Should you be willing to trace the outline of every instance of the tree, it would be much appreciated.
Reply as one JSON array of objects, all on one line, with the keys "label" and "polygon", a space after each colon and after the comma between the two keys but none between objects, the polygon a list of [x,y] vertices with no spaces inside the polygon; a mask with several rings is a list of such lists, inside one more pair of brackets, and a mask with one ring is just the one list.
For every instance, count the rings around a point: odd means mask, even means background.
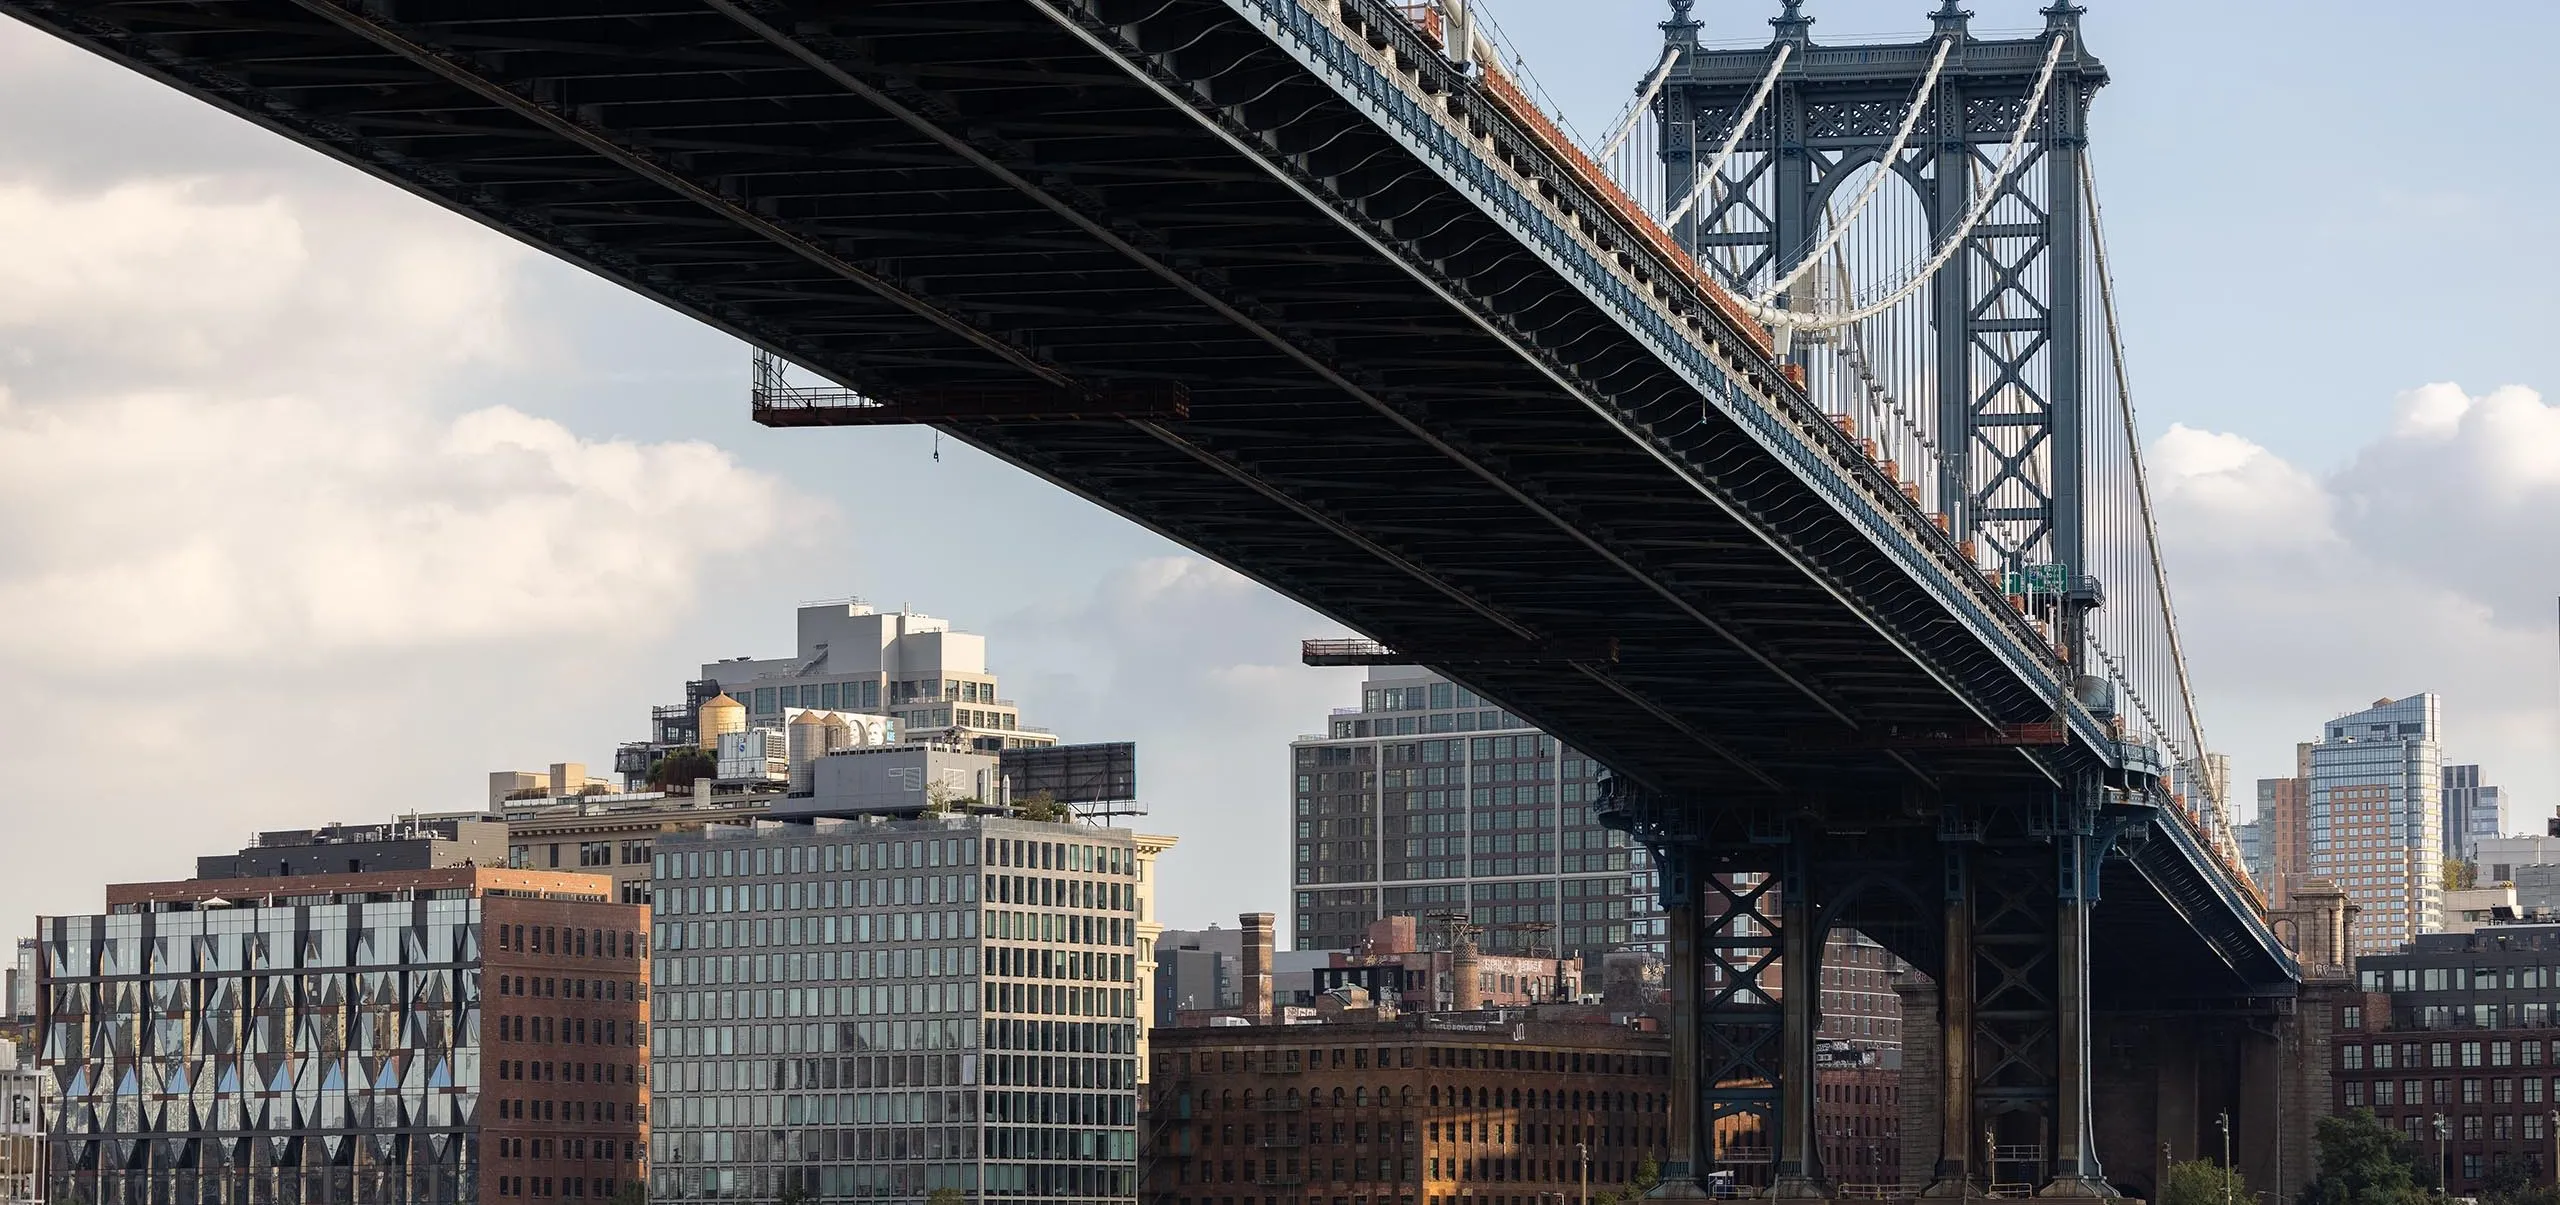
[{"label": "tree", "polygon": [[1648,1154],[1637,1167],[1627,1185],[1625,1195],[1630,1200],[1642,1198],[1650,1194],[1661,1183],[1661,1173],[1659,1165],[1653,1156]]},{"label": "tree", "polygon": [[1046,791],[1035,791],[1015,798],[1012,805],[1015,813],[1021,819],[1040,822],[1066,822],[1073,818],[1072,810],[1056,801],[1054,795]]},{"label": "tree", "polygon": [[966,1205],[967,1198],[965,1193],[958,1188],[946,1186],[934,1189],[927,1196],[925,1205]]},{"label": "tree", "polygon": [[2324,1117],[2318,1121],[2315,1135],[2321,1172],[2302,1193],[2302,1205],[2413,1205],[2424,1200],[2413,1150],[2399,1133],[2376,1119],[2369,1109]]},{"label": "tree", "polygon": [[2252,1199],[2243,1179],[2236,1171],[2206,1160],[2199,1159],[2172,1163],[2155,1205],[2247,1205]]},{"label": "tree", "polygon": [[611,1198],[610,1205],[648,1205],[649,1195],[645,1183],[639,1179],[625,1180]]},{"label": "tree", "polygon": [[2477,886],[2478,870],[2476,863],[2457,857],[2447,857],[2442,860],[2441,885],[2444,890],[2467,890]]},{"label": "tree", "polygon": [[809,1192],[795,1181],[784,1186],[777,1197],[777,1205],[806,1205],[811,1198]]},{"label": "tree", "polygon": [[2498,1154],[2493,1159],[2478,1194],[2482,1200],[2500,1205],[2541,1205],[2556,1195],[2546,1190],[2537,1194],[2532,1167],[2509,1154]]},{"label": "tree", "polygon": [[717,772],[716,761],[709,752],[696,748],[685,748],[672,751],[653,762],[647,777],[649,786],[662,790],[689,790],[696,779],[714,776]]}]

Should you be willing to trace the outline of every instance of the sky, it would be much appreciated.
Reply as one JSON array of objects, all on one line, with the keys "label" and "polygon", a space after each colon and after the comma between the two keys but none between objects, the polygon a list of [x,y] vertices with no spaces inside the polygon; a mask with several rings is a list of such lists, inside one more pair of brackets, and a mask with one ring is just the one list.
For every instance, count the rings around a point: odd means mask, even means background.
[{"label": "sky", "polygon": [[[1331,625],[1212,564],[925,430],[769,431],[748,422],[742,346],[472,224],[10,22],[0,25],[0,389],[0,721],[19,759],[0,809],[0,937],[29,931],[32,915],[97,909],[104,882],[176,877],[261,830],[477,806],[487,772],[577,759],[601,771],[702,661],[789,649],[796,603],[850,595],[934,614],[986,635],[1007,696],[1069,740],[1138,740],[1153,828],[1182,838],[1161,876],[1159,915],[1181,927],[1285,908],[1286,742],[1357,698],[1355,672],[1298,667],[1295,642]],[[2560,6],[2514,0],[2463,5],[2088,0],[2087,41],[2114,75],[2092,110],[2093,146],[2168,559],[2207,730],[2243,782],[2289,768],[2292,742],[2378,697],[2441,692],[2449,761],[2478,761],[2521,802],[2508,828],[2538,832],[2560,788],[2554,598],[2560,587],[2560,372],[2549,144],[2560,86],[2534,55],[2560,31]],[[1565,118],[1588,135],[1604,128],[1658,53],[1661,0],[1484,0]],[[1813,0],[1817,41],[1914,34],[1931,3]],[[1764,39],[1771,3],[1699,2],[1710,41]],[[1977,32],[2035,28],[2035,0],[1974,0]]]}]

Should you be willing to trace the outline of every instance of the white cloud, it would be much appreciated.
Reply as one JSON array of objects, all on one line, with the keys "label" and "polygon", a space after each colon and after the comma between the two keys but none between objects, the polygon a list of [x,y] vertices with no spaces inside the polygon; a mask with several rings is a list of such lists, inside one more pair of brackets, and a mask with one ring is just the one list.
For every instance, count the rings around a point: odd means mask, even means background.
[{"label": "white cloud", "polygon": [[2482,763],[2489,778],[2507,785],[2532,813],[2506,818],[2510,829],[2534,830],[2555,799],[2552,600],[2560,591],[2560,412],[2527,387],[2509,386],[2475,397],[2452,384],[2431,384],[2399,395],[2390,428],[2337,471],[2316,475],[2239,436],[2174,426],[2153,448],[2165,542],[2205,713],[2217,747],[2236,756],[2243,779],[2290,772],[2292,742],[2314,737],[2320,721],[2383,697],[2433,691],[2445,696],[2448,758]]},{"label": "white cloud", "polygon": [[728,542],[771,529],[782,506],[781,488],[706,445],[597,442],[503,406],[444,420],[397,402],[276,398],[241,401],[165,393],[42,411],[0,411],[0,546],[15,554],[0,562],[0,658],[59,667],[326,658],[355,650],[652,630],[689,601],[703,568]]},{"label": "white cloud", "polygon": [[[595,437],[529,411],[568,336],[519,301],[538,256],[388,188],[348,176],[320,184],[262,173],[68,183],[0,165],[0,724],[28,751],[0,864],[0,918],[95,907],[100,883],[184,873],[192,855],[232,848],[255,829],[472,805],[468,784],[491,766],[540,763],[627,737],[685,656],[658,647],[695,611],[709,579],[785,542],[783,516],[825,508],[707,443]],[[77,783],[78,799],[29,792]]]}]

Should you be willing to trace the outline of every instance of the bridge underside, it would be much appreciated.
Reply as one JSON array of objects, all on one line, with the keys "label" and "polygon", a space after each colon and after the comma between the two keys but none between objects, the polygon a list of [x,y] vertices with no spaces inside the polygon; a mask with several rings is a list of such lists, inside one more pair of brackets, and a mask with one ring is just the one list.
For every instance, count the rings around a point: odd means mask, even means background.
[{"label": "bridge underside", "polygon": [[[919,0],[800,5],[722,0],[408,0],[351,6],[324,0],[0,0],[5,10],[882,399],[1035,386],[1086,397],[1171,384],[1188,393],[1187,419],[944,423],[944,429],[1464,680],[1653,791],[1709,803],[1706,827],[1749,840],[1810,814],[1831,828],[1932,834],[1946,804],[2049,800],[2085,750],[2004,745],[1999,732],[2054,719],[2056,707],[1909,569],[1913,555],[1955,563],[1952,545],[1890,551],[1844,516],[1839,496],[1897,514],[1908,504],[1716,311],[1664,290],[1690,335],[1717,348],[1726,387],[1792,421],[1792,466],[1545,258],[1219,0]],[[2229,936],[2196,940],[2216,902],[2170,881],[2194,870],[2163,857],[2156,874],[2129,874],[2103,913],[2148,970],[2180,957],[2230,970]],[[1468,116],[1482,153],[1629,259],[1632,243],[1543,149],[1479,102]],[[1617,660],[1553,663],[1536,649],[1609,638]],[[1831,498],[1810,483],[1805,462],[1840,480]],[[2040,638],[2005,613],[1997,636]]]},{"label": "bridge underside", "polygon": [[[1221,0],[883,0],[831,4],[725,0],[0,0],[7,11],[887,402],[1037,393],[1076,413],[1114,413],[1113,397],[1187,395],[1187,416],[1014,422],[954,417],[943,429],[1469,683],[1678,809],[1679,843],[1753,866],[1775,846],[1828,851],[1794,871],[1835,923],[1859,926],[1935,977],[1948,973],[1950,854],[2063,882],[2051,839],[2106,771],[2085,712],[2058,723],[2047,639],[1985,589],[1957,549],[1715,309],[1669,275],[1595,193],[1366,0],[1342,8],[1364,39],[1461,119],[1486,192],[1513,189],[1669,320],[1690,361],[1669,354],[1510,220]],[[2181,820],[2153,813],[2138,790],[2110,805],[2120,842],[2087,931],[2089,988],[2107,1002],[2239,997],[2283,989],[2292,968]],[[1615,660],[1552,652],[1614,640]]]}]

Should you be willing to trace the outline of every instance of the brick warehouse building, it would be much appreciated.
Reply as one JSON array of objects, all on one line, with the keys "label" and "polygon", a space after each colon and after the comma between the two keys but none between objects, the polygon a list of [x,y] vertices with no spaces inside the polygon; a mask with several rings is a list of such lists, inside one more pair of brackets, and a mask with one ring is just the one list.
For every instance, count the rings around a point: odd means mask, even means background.
[{"label": "brick warehouse building", "polygon": [[1541,1194],[1579,1192],[1578,1144],[1589,1146],[1593,1191],[1622,1187],[1645,1159],[1665,1150],[1670,1061],[1666,1035],[1619,1026],[1486,1019],[1482,1014],[1287,1026],[1221,1025],[1156,1031],[1146,1200],[1152,1205],[1454,1205],[1535,1205]]},{"label": "brick warehouse building", "polygon": [[43,918],[39,1061],[61,1103],[50,1130],[48,1184],[55,1200],[164,1200],[179,1205],[228,1205],[251,1201],[447,1203],[605,1198],[645,1175],[647,1120],[647,908],[612,902],[603,876],[435,864],[422,868],[110,886],[106,914]]}]

